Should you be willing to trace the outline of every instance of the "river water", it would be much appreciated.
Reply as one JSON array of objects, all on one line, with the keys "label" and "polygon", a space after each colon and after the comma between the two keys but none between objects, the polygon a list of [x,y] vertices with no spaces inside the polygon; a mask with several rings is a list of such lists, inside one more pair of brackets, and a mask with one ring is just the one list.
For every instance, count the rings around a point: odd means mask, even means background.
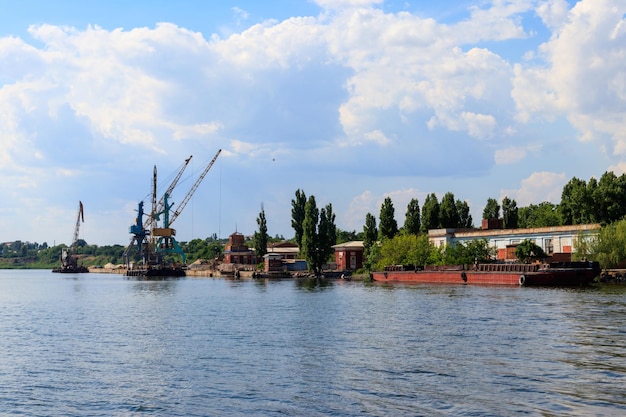
[{"label": "river water", "polygon": [[0,271],[0,415],[49,416],[234,416],[243,415],[280,416],[626,416],[626,286],[581,289],[509,288],[469,286],[386,286],[359,282],[235,281],[211,278],[190,278],[166,281],[137,281],[110,274],[53,274],[49,271]]}]

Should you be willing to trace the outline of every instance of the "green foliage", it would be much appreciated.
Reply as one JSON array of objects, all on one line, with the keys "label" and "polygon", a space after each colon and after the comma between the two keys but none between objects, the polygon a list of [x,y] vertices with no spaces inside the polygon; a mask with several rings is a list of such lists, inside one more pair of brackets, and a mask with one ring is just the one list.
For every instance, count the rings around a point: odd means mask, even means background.
[{"label": "green foliage", "polygon": [[390,197],[386,197],[382,205],[381,206],[379,220],[380,220],[379,229],[379,237],[382,239],[386,238],[387,239],[393,238],[398,232],[398,227],[397,222],[395,218],[395,210],[392,202]]},{"label": "green foliage", "polygon": [[295,199],[291,200],[292,208],[292,216],[291,225],[294,230],[295,234],[295,238],[296,244],[300,247],[302,247],[303,229],[304,225],[303,224],[305,217],[305,206],[307,202],[307,198],[303,190],[298,189],[295,193]]},{"label": "green foliage", "polygon": [[318,275],[322,272],[322,266],[329,258],[333,251],[332,246],[336,244],[337,238],[337,230],[335,224],[335,216],[330,203],[320,211],[317,208],[314,196],[310,196],[305,206],[305,215],[303,223],[303,231],[301,252],[307,261],[310,268]]},{"label": "green foliage", "polygon": [[486,239],[477,239],[463,243],[459,242],[453,245],[448,245],[443,252],[443,256],[442,263],[448,265],[459,265],[463,264],[468,265],[477,262],[489,262],[495,255],[495,248],[490,248]]},{"label": "green foliage", "polygon": [[364,258],[364,266],[366,270],[371,270],[375,262],[375,252],[377,255],[377,248],[376,241],[377,243],[378,232],[376,224],[376,219],[371,213],[367,213],[363,232]]},{"label": "green foliage", "polygon": [[514,229],[518,227],[518,210],[516,201],[511,199],[507,196],[502,200],[503,223],[503,228]]},{"label": "green foliage", "polygon": [[329,202],[320,212],[320,222],[318,226],[318,236],[319,240],[318,245],[318,254],[320,265],[320,270],[322,264],[329,260],[334,253],[332,246],[337,243],[337,230],[335,223],[336,216],[333,212],[332,206]]},{"label": "green foliage", "polygon": [[465,201],[457,200],[455,203],[459,218],[459,222],[458,227],[463,228],[473,228],[473,221],[468,203]]},{"label": "green foliage", "polygon": [[364,240],[363,239],[362,233],[358,233],[355,231],[346,231],[339,229],[336,230],[337,236],[337,244],[354,241],[360,240]]},{"label": "green foliage", "polygon": [[549,202],[544,202],[537,205],[532,204],[526,207],[523,207],[518,210],[518,225],[522,228],[528,228],[545,227],[558,226],[562,224],[561,217],[557,206]]},{"label": "green foliage", "polygon": [[534,259],[541,259],[547,256],[541,247],[540,247],[530,240],[528,238],[516,246],[515,255],[518,260],[522,262],[527,263]]},{"label": "green foliage", "polygon": [[622,220],[602,227],[595,240],[589,242],[590,252],[589,258],[599,262],[602,268],[615,268],[622,265],[626,259],[626,220]]},{"label": "green foliage", "polygon": [[455,228],[459,227],[460,223],[460,218],[455,201],[454,194],[449,192],[444,195],[439,206],[439,224],[441,228]]},{"label": "green foliage", "polygon": [[405,232],[409,234],[419,234],[421,225],[420,212],[419,202],[416,198],[412,198],[408,205],[405,218],[404,227]]},{"label": "green foliage", "polygon": [[265,214],[263,206],[262,205],[261,210],[257,219],[257,224],[259,229],[254,234],[254,245],[255,253],[258,259],[262,258],[267,252],[268,239],[267,224]]},{"label": "green foliage", "polygon": [[381,244],[374,264],[376,269],[381,269],[385,266],[390,265],[404,265],[423,266],[433,262],[433,258],[437,258],[436,250],[428,240],[428,236],[423,234],[419,235],[409,234],[401,234],[389,239],[384,240]]},{"label": "green foliage", "polygon": [[435,229],[440,227],[439,213],[440,207],[438,200],[435,194],[431,192],[426,198],[422,208],[421,227],[421,232],[426,233],[431,229]]},{"label": "green foliage", "polygon": [[486,205],[483,211],[483,219],[499,219],[500,217],[500,206],[496,200],[492,198],[488,198]]}]

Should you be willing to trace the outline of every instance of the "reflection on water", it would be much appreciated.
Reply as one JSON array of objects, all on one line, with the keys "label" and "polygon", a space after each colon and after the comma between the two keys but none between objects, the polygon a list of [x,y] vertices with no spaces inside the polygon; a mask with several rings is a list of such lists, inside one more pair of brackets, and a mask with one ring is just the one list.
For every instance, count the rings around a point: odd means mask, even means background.
[{"label": "reflection on water", "polygon": [[359,416],[364,415],[601,415],[626,415],[626,396],[623,386],[626,375],[626,332],[622,323],[626,314],[626,287],[590,289],[549,289],[460,286],[380,285],[348,281],[183,279],[160,281],[137,281],[99,273],[75,279],[39,273],[0,271],[0,396],[5,414],[37,416],[97,415],[166,415],[170,416],[255,415]]}]

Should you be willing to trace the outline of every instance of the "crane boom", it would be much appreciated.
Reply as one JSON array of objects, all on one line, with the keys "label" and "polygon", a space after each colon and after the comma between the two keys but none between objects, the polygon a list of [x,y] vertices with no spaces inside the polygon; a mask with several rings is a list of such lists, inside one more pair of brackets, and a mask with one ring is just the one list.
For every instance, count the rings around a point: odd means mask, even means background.
[{"label": "crane boom", "polygon": [[180,214],[183,210],[194,193],[208,172],[211,168],[221,152],[221,149],[219,149],[213,158],[205,168],[201,175],[198,178],[183,200],[180,204],[177,209],[169,219],[170,226]]},{"label": "crane boom", "polygon": [[72,242],[70,246],[74,246],[78,239],[80,225],[81,219],[83,223],[84,221],[84,217],[83,206],[82,201],[79,201],[79,208],[74,233]]},{"label": "crane boom", "polygon": [[[152,215],[154,215],[164,210],[165,206],[164,199],[166,195],[170,196],[173,190],[176,186],[183,173],[191,160],[193,155],[186,159],[183,165],[174,179],[156,205],[153,200],[153,206]],[[148,229],[152,221],[151,215],[149,216],[144,223],[144,228]],[[152,186],[154,187],[153,194],[153,199],[155,199],[156,195],[156,183]],[[156,172],[154,175],[156,176]]]}]

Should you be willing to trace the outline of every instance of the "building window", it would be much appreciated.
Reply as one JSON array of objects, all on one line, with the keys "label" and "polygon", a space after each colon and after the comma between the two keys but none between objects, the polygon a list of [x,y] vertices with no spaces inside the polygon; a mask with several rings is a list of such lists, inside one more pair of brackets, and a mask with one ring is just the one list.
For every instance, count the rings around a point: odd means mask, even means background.
[{"label": "building window", "polygon": [[554,253],[554,249],[552,239],[545,239],[544,242],[544,247],[545,245],[544,251],[545,249],[546,254],[550,255]]}]

